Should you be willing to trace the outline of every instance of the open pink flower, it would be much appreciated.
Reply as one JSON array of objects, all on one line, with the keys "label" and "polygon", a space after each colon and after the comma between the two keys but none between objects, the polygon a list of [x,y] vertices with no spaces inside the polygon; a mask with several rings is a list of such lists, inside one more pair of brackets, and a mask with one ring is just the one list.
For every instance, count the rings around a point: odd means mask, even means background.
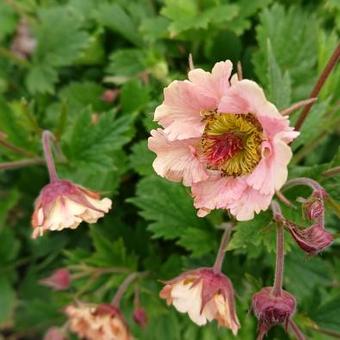
[{"label": "open pink flower", "polygon": [[89,304],[79,303],[76,305],[68,305],[65,311],[69,319],[69,328],[82,339],[95,340],[103,339],[122,340],[131,340],[132,338],[125,320],[119,309],[109,304],[103,304],[95,306]]},{"label": "open pink flower", "polygon": [[35,203],[35,209],[32,216],[33,238],[43,235],[48,230],[55,230],[59,231],[68,228],[75,229],[83,221],[90,223],[94,223],[108,212],[112,203],[110,199],[106,198],[101,199],[98,193],[89,190],[66,180],[56,180],[45,186],[41,191]]},{"label": "open pink flower", "polygon": [[172,304],[179,312],[188,313],[191,320],[200,326],[205,325],[208,321],[217,320],[218,325],[231,329],[234,335],[236,335],[240,326],[236,313],[233,287],[231,282],[226,276],[219,272],[215,272],[212,268],[201,268],[186,272],[175,278],[169,281],[165,282],[165,285],[160,293],[160,297],[166,300],[168,304]]},{"label": "open pink flower", "polygon": [[287,166],[292,156],[291,150],[288,144],[299,135],[289,124],[288,118],[281,115],[275,106],[267,101],[262,89],[255,82],[246,79],[238,81],[234,75],[229,81],[233,64],[229,61],[215,63],[211,73],[198,69],[191,70],[188,76],[189,80],[173,81],[164,91],[164,101],[155,111],[154,119],[164,128],[151,131],[148,147],[158,155],[153,164],[156,173],[172,181],[182,182],[186,186],[191,186],[195,206],[199,216],[204,216],[214,209],[228,209],[239,220],[249,220],[257,213],[268,208],[275,191],[280,189],[287,179]]}]

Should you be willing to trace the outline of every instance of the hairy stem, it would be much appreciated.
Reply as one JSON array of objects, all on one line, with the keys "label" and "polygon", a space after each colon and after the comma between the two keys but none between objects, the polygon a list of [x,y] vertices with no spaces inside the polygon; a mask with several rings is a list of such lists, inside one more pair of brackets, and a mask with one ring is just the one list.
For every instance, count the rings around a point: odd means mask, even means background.
[{"label": "hairy stem", "polygon": [[281,115],[286,116],[284,115],[288,115],[306,105],[314,103],[317,99],[318,98],[308,98],[310,99],[303,100],[293,104],[289,107],[280,111]]},{"label": "hairy stem", "polygon": [[0,163],[0,170],[4,170],[21,168],[34,165],[40,164],[44,164],[44,160],[41,158],[34,158],[30,159],[24,159],[16,161]]},{"label": "hairy stem", "polygon": [[[335,49],[319,78],[310,95],[310,98],[314,98],[317,97],[323,86],[325,82],[329,76],[331,72],[336,65],[340,57],[340,43]],[[305,106],[305,107],[301,113],[296,123],[295,128],[296,130],[300,130],[302,125],[307,117],[310,111],[313,104],[313,102],[309,104]]]},{"label": "hairy stem", "polygon": [[327,170],[322,173],[323,176],[330,177],[335,176],[340,174],[340,166],[338,166]]},{"label": "hairy stem", "polygon": [[275,274],[273,288],[272,293],[274,296],[278,296],[282,293],[282,288],[284,268],[284,228],[282,224],[282,213],[278,203],[274,200],[271,205],[274,217],[277,222],[277,234],[276,253],[276,257]]},{"label": "hairy stem", "polygon": [[57,181],[58,177],[53,157],[52,152],[51,144],[55,141],[55,137],[54,136],[50,131],[46,130],[42,132],[42,140],[44,155],[48,170],[51,183]]},{"label": "hairy stem", "polygon": [[306,339],[304,335],[300,329],[293,320],[290,320],[289,323],[289,325],[291,329],[295,335],[298,340],[304,340]]},{"label": "hairy stem", "polygon": [[230,238],[231,231],[234,225],[232,224],[234,223],[227,223],[223,234],[221,240],[220,244],[216,258],[215,262],[213,266],[213,270],[217,272],[219,272],[221,271],[225,255],[225,250]]},{"label": "hairy stem", "polygon": [[139,273],[135,272],[128,275],[119,287],[111,303],[114,306],[118,308],[119,308],[120,302],[122,297],[126,291],[128,287],[139,275]]},{"label": "hairy stem", "polygon": [[287,181],[285,185],[284,184],[284,189],[287,189],[291,187],[299,185],[308,186],[314,190],[323,190],[322,186],[319,183],[312,179],[305,177],[298,177],[300,178],[295,178]]},{"label": "hairy stem", "polygon": [[238,79],[239,81],[243,79],[243,70],[242,65],[240,61],[238,61],[237,64],[237,73]]}]

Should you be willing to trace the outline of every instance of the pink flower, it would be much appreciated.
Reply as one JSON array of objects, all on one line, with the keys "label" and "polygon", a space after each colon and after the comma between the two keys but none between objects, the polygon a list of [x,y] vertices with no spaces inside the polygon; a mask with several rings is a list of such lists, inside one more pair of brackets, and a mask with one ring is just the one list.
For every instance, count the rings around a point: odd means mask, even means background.
[{"label": "pink flower", "polygon": [[57,327],[52,327],[48,329],[44,336],[43,340],[66,340],[66,338],[63,330]]},{"label": "pink flower", "polygon": [[65,311],[69,319],[69,328],[81,338],[85,338],[91,340],[107,339],[118,340],[133,340],[125,320],[119,309],[109,304],[104,304],[92,306],[88,304],[79,304],[77,305],[68,305]]},{"label": "pink flower", "polygon": [[310,197],[307,199],[303,201],[303,209],[307,218],[312,221],[316,220],[323,217],[324,213],[324,200],[328,194],[321,188],[317,190],[314,190]]},{"label": "pink flower", "polygon": [[143,328],[147,325],[148,321],[148,319],[145,309],[141,307],[136,307],[133,313],[133,318],[136,324]]},{"label": "pink flower", "polygon": [[315,255],[322,251],[333,243],[333,238],[332,234],[325,230],[325,229],[322,225],[317,223],[307,228],[301,229],[293,223],[285,223],[285,225],[294,239],[301,249],[311,255]]},{"label": "pink flower", "polygon": [[41,284],[50,287],[55,290],[64,290],[69,288],[71,280],[70,274],[67,268],[60,268],[53,272],[50,276],[43,279],[38,282]]},{"label": "pink flower", "polygon": [[108,212],[112,203],[110,199],[106,198],[100,199],[98,194],[66,180],[57,180],[45,186],[41,191],[35,203],[35,209],[32,216],[33,238],[43,235],[47,230],[59,231],[68,228],[75,229],[83,221],[90,223],[94,223]]},{"label": "pink flower", "polygon": [[200,268],[195,270],[189,271],[184,273],[172,280],[165,282],[165,285],[160,293],[160,297],[167,300],[168,305],[172,304],[179,312],[188,313],[190,319],[198,325],[205,325],[208,321],[217,320],[219,325],[231,329],[234,335],[236,335],[240,326],[235,309],[234,292],[232,284],[230,280],[221,273],[214,272],[213,268]]},{"label": "pink flower", "polygon": [[284,324],[286,329],[291,318],[295,314],[296,302],[294,296],[285,291],[282,290],[280,295],[276,296],[272,294],[273,287],[263,287],[260,291],[253,295],[252,302],[252,309],[254,313],[259,321],[259,334],[258,339],[263,339],[264,335],[275,325]]},{"label": "pink flower", "polygon": [[267,101],[262,89],[255,82],[246,79],[238,81],[235,75],[229,80],[232,70],[232,62],[217,62],[210,73],[198,68],[190,71],[188,76],[189,80],[172,82],[164,91],[164,102],[156,109],[154,119],[164,128],[151,131],[148,148],[158,154],[152,166],[159,175],[173,181],[181,182],[191,188],[195,206],[199,216],[204,216],[214,209],[228,209],[239,220],[248,220],[253,218],[255,213],[267,209],[276,190],[280,189],[287,179],[287,166],[292,156],[291,150],[288,144],[299,135],[289,125],[288,118],[281,115],[275,106]]}]

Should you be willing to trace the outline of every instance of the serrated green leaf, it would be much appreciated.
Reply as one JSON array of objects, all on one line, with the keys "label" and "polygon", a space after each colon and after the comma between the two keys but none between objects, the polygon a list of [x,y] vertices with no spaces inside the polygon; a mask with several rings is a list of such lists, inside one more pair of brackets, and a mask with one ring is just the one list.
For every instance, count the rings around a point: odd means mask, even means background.
[{"label": "serrated green leaf", "polygon": [[132,148],[132,152],[129,158],[131,166],[137,173],[143,176],[145,176],[153,174],[154,172],[152,165],[154,159],[154,155],[149,149],[148,151],[147,141],[141,141],[141,142],[134,144]]},{"label": "serrated green leaf", "polygon": [[140,81],[136,80],[132,80],[126,83],[125,83],[122,89],[120,98],[123,112],[126,114],[140,111],[142,109],[147,105],[150,99],[149,96],[149,91],[147,87],[142,85]]}]

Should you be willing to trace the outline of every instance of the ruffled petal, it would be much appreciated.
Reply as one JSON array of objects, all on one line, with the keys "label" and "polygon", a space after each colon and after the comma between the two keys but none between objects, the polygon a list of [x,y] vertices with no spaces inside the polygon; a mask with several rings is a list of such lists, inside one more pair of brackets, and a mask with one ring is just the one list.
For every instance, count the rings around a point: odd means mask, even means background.
[{"label": "ruffled petal", "polygon": [[269,207],[273,196],[273,194],[265,195],[261,194],[260,192],[256,190],[251,187],[247,187],[243,192],[239,199],[229,203],[227,208],[230,210],[231,214],[235,216],[238,221],[245,221],[253,219],[255,214],[265,210]]},{"label": "ruffled petal", "polygon": [[197,213],[199,217],[203,217],[208,214],[211,210],[216,209],[226,209],[229,203],[235,200],[238,200],[246,187],[246,182],[238,180],[231,177],[222,177],[219,175],[215,176],[211,176],[208,180],[199,182],[192,185],[192,194],[194,198],[194,206],[199,209]]},{"label": "ruffled petal", "polygon": [[204,166],[197,157],[194,145],[199,142],[195,139],[191,139],[179,141],[169,141],[166,135],[162,129],[151,130],[151,137],[149,137],[148,144],[149,149],[156,153],[157,157],[153,163],[153,166],[157,174],[170,180],[176,182],[183,181],[184,185],[189,186],[194,183],[207,179],[208,175]]}]

